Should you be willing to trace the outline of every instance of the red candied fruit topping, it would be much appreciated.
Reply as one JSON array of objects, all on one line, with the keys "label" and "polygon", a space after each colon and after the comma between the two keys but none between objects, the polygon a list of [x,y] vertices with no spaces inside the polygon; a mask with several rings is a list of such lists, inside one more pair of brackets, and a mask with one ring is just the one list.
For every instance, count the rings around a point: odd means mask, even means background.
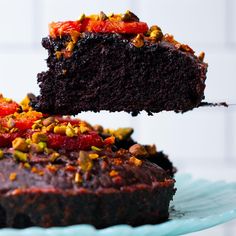
[{"label": "red candied fruit topping", "polygon": [[81,32],[82,24],[80,21],[66,21],[64,22],[53,22],[49,24],[49,33],[51,37],[55,38],[55,37],[67,34],[69,34],[73,31]]},{"label": "red candied fruit topping", "polygon": [[22,132],[16,132],[14,133],[0,133],[0,148],[3,147],[10,147],[12,144],[12,142],[15,138],[20,137],[23,135]]},{"label": "red candied fruit topping", "polygon": [[0,117],[1,117],[12,114],[18,110],[19,109],[19,105],[15,102],[10,99],[4,98],[0,93]]},{"label": "red candied fruit topping", "polygon": [[[49,117],[48,115],[44,115],[43,113],[32,110],[32,108],[22,112],[16,112],[21,107],[17,103],[13,102],[9,99],[6,99],[0,96],[0,108],[4,111],[0,117],[0,147],[11,147],[12,143],[15,139],[19,137],[23,139],[30,138],[33,142],[33,134],[38,133],[39,139],[46,136],[45,140],[49,148],[55,149],[78,150],[89,150],[93,146],[98,148],[113,144],[115,140],[114,136],[107,138],[103,141],[101,137],[90,125],[85,122],[78,119],[73,119],[70,117],[63,117],[59,116]],[[60,127],[66,127],[72,130],[78,128],[78,134],[71,136],[66,133],[58,133],[53,130],[51,130],[50,125],[57,125],[60,129]],[[5,107],[10,109],[3,109]],[[35,141],[36,143],[39,141]]]},{"label": "red candied fruit topping", "polygon": [[81,27],[85,30],[83,31],[87,31],[97,33],[111,33],[130,34],[134,34],[143,33],[147,32],[148,28],[147,24],[143,22],[133,22],[113,21],[108,21],[110,20],[102,21],[88,20],[86,25]]},{"label": "red candied fruit topping", "polygon": [[84,32],[105,33],[109,33],[132,34],[136,34],[145,33],[148,31],[148,27],[147,23],[143,22],[135,21],[123,21],[119,15],[115,15],[114,17],[105,19],[102,20],[95,16],[85,17],[83,19],[75,21],[53,22],[49,24],[49,33],[51,37],[55,38],[58,36],[73,34],[73,32]]},{"label": "red candied fruit topping", "polygon": [[33,111],[27,111],[29,112],[16,113],[12,116],[7,116],[0,118],[0,126],[5,127],[10,129],[12,128],[16,128],[19,130],[26,130],[31,128],[35,121],[43,117],[43,114],[39,112]]},{"label": "red candied fruit topping", "polygon": [[87,134],[82,134],[78,136],[74,137],[68,137],[64,135],[56,134],[52,133],[48,134],[48,140],[47,142],[49,147],[54,149],[63,148],[67,150],[79,150],[77,149],[84,150],[88,150],[92,147],[91,146],[101,147],[103,146],[103,142],[101,138],[98,134],[97,132],[90,132]]}]

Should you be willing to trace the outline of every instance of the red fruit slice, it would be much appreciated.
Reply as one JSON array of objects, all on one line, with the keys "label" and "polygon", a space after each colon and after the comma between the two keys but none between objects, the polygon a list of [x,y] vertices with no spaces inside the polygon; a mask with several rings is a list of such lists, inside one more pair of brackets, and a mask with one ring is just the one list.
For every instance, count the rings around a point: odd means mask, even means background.
[{"label": "red fruit slice", "polygon": [[49,32],[50,36],[54,38],[58,36],[69,34],[73,31],[81,32],[82,23],[79,21],[66,21],[64,22],[53,22],[49,24]]},{"label": "red fruit slice", "polygon": [[86,18],[82,21],[76,21],[54,22],[50,24],[49,25],[49,32],[50,36],[54,38],[58,36],[67,35],[73,33],[73,31],[80,32],[85,32],[106,33],[110,33],[131,34],[145,33],[148,31],[148,27],[146,23],[144,22],[129,22],[119,21],[103,20],[105,21],[100,20],[96,20],[88,18]]},{"label": "red fruit slice", "polygon": [[39,112],[33,111],[27,111],[29,112],[25,112],[14,114],[14,116],[8,116],[1,118],[0,119],[0,125],[7,128],[16,128],[20,130],[26,130],[31,128],[35,121],[43,117],[43,114]]},{"label": "red fruit slice", "polygon": [[0,117],[6,116],[14,113],[15,112],[19,109],[19,105],[15,102],[9,99],[9,100],[0,95]]},{"label": "red fruit slice", "polygon": [[86,31],[98,33],[112,33],[129,34],[133,34],[144,33],[148,31],[148,27],[146,23],[142,22],[133,22],[113,21],[105,20],[107,21],[101,21],[89,20],[84,28],[85,30],[83,31]]},{"label": "red fruit slice", "polygon": [[48,142],[48,147],[57,149],[59,148],[63,148],[67,150],[79,150],[77,149],[84,150],[88,150],[92,147],[91,146],[101,147],[103,146],[103,142],[100,136],[95,132],[91,132],[87,134],[82,134],[78,136],[74,137],[68,137],[64,135],[56,134],[52,133],[48,134],[48,139],[47,144]]},{"label": "red fruit slice", "polygon": [[14,133],[0,133],[0,148],[5,147],[11,147],[12,143],[12,142],[15,138],[23,136],[22,135],[22,133],[21,132],[18,132]]}]

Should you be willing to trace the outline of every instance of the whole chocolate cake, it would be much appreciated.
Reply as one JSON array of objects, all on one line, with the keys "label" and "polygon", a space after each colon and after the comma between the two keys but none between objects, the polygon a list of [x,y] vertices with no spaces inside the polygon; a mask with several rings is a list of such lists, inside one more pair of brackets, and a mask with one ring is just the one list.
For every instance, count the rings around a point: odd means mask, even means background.
[{"label": "whole chocolate cake", "polygon": [[168,219],[168,212],[169,204],[175,192],[173,176],[176,170],[165,154],[157,151],[155,145],[140,145],[131,138],[132,128],[106,129],[98,125],[92,126],[86,122],[69,117],[51,116],[33,110],[29,105],[29,98],[25,99],[20,105],[10,99],[0,97],[0,227],[11,227],[22,228],[32,226],[50,227],[55,226],[64,226],[78,224],[91,224],[98,228],[102,228],[113,225],[120,224],[136,225],[157,223]]},{"label": "whole chocolate cake", "polygon": [[131,12],[127,11],[124,15],[105,15],[102,11],[99,15],[83,16],[76,21],[71,21],[51,23],[49,27],[50,31],[49,37],[42,39],[42,46],[49,51],[47,61],[48,71],[38,74],[38,81],[40,88],[40,96],[33,103],[36,109],[43,112],[63,115],[72,114],[77,114],[82,111],[93,111],[97,112],[102,110],[115,111],[126,111],[135,115],[144,110],[150,114],[164,110],[169,111],[184,112],[198,106],[204,97],[204,91],[207,68],[207,64],[203,62],[204,52],[197,57],[189,46],[179,43],[169,34],[164,35],[158,26],[148,27],[146,23],[142,22]]}]

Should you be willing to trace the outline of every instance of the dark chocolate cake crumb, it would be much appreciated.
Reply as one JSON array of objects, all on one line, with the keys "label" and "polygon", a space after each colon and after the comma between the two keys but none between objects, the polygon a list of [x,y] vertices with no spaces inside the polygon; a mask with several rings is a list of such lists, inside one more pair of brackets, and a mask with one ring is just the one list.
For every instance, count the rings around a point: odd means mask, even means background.
[{"label": "dark chocolate cake crumb", "polygon": [[131,36],[112,33],[88,33],[81,33],[81,36],[74,45],[72,51],[64,53],[65,48],[71,40],[71,36],[67,35],[60,38],[44,38],[42,44],[48,51],[49,56],[46,62],[50,70],[38,74],[38,81],[40,88],[40,95],[36,104],[34,103],[36,109],[45,113],[66,115],[69,114],[75,115],[83,111],[91,111],[98,112],[102,110],[107,110],[112,112],[119,111],[125,111],[131,113],[135,116],[141,111],[147,111],[149,115],[165,110],[180,112],[187,111],[199,106],[204,97],[204,93],[207,65],[185,48],[164,40],[156,42],[144,41],[143,47],[135,47],[129,39],[135,36]]}]

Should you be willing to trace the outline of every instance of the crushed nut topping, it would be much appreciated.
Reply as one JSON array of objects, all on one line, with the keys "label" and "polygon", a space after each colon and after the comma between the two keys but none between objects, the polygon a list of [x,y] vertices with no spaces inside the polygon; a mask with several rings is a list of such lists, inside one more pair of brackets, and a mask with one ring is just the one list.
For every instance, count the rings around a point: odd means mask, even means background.
[{"label": "crushed nut topping", "polygon": [[121,20],[125,22],[139,22],[139,18],[132,12],[128,10],[127,10],[123,16],[122,14]]},{"label": "crushed nut topping", "polygon": [[133,129],[131,128],[119,128],[115,130],[113,129],[106,129],[102,132],[105,134],[116,136],[114,137],[120,140],[125,140],[129,138],[130,138],[130,137],[132,134],[133,133]]},{"label": "crushed nut topping", "polygon": [[205,53],[203,52],[201,52],[198,57],[199,60],[203,62],[205,57]]},{"label": "crushed nut topping", "polygon": [[144,44],[144,39],[143,35],[139,34],[137,34],[137,36],[131,40],[131,42],[135,47],[139,48],[143,46]]},{"label": "crushed nut topping", "polygon": [[11,174],[10,172],[9,179],[9,180],[14,181],[16,180],[17,176],[18,175],[14,172],[12,172]]},{"label": "crushed nut topping", "polygon": [[75,175],[74,181],[77,183],[81,183],[83,180],[81,175],[77,172]]},{"label": "crushed nut topping", "polygon": [[132,145],[129,149],[129,151],[133,156],[138,157],[144,157],[148,155],[147,151],[146,151],[145,147],[139,144],[136,144]]},{"label": "crushed nut topping", "polygon": [[4,155],[3,149],[2,151],[0,148],[0,159],[2,159]]},{"label": "crushed nut topping", "polygon": [[99,157],[99,155],[95,153],[90,153],[89,156],[90,159],[98,159]]},{"label": "crushed nut topping", "polygon": [[145,148],[149,155],[155,155],[157,152],[156,145],[152,144],[154,145],[146,145]]},{"label": "crushed nut topping", "polygon": [[96,151],[101,151],[102,149],[95,146],[91,146],[91,150]]},{"label": "crushed nut topping", "polygon": [[130,156],[129,162],[132,163],[137,166],[141,166],[142,164],[142,160],[139,159],[133,156],[131,158]]},{"label": "crushed nut topping", "polygon": [[102,20],[103,21],[108,19],[107,15],[106,15],[102,10],[99,15],[99,20]]},{"label": "crushed nut topping", "polygon": [[119,173],[117,171],[113,170],[111,170],[109,174],[111,177],[118,176]]},{"label": "crushed nut topping", "polygon": [[12,145],[13,149],[18,150],[23,152],[27,152],[29,150],[28,146],[28,142],[27,144],[26,139],[19,137],[17,137],[17,138],[13,140]]},{"label": "crushed nut topping", "polygon": [[78,163],[82,170],[85,172],[90,171],[93,166],[93,162],[89,157],[88,153],[84,151],[80,151],[79,154],[79,156]]},{"label": "crushed nut topping", "polygon": [[26,153],[20,152],[22,151],[14,150],[13,155],[13,157],[17,160],[21,162],[27,162],[28,160],[28,154]]},{"label": "crushed nut topping", "polygon": [[47,135],[44,133],[39,132],[35,132],[35,134],[34,132],[31,138],[33,143],[46,142],[48,139]]}]

